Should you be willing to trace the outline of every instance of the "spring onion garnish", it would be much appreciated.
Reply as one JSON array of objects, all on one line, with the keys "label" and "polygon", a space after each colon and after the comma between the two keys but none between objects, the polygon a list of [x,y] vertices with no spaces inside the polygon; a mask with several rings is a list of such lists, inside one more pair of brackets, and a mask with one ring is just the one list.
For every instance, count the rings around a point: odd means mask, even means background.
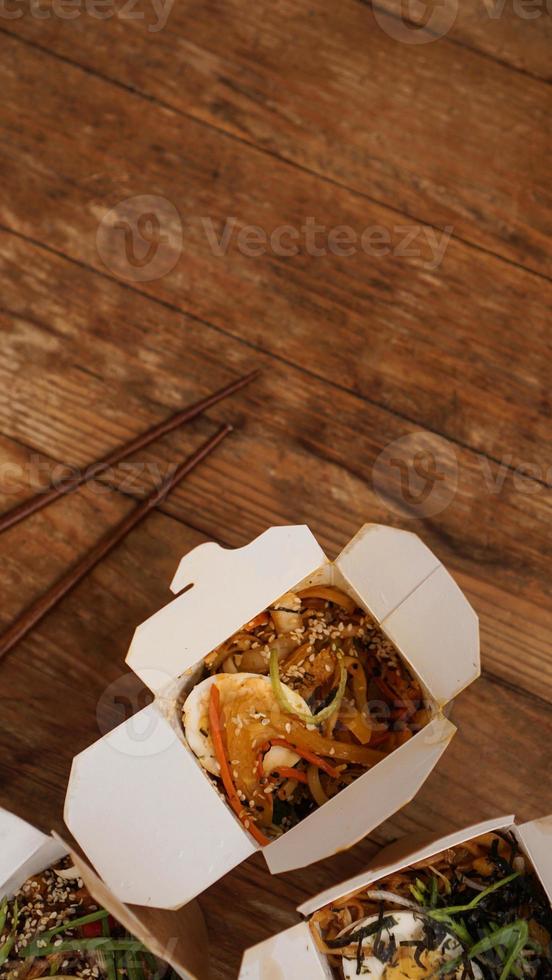
[{"label": "spring onion garnish", "polygon": [[[107,980],[117,980],[116,958],[114,953],[105,950],[98,954],[98,958],[102,960],[107,974]],[[102,935],[105,937],[111,937],[111,932],[108,916],[101,921]]]},{"label": "spring onion garnish", "polygon": [[288,699],[280,678],[278,653],[277,649],[272,649],[270,655],[270,676],[274,694],[282,710],[297,717],[306,724],[317,725],[331,717],[339,708],[344,695],[347,681],[347,670],[342,663],[340,669],[340,679],[336,695],[328,705],[315,715],[297,710]]},{"label": "spring onion garnish", "polygon": [[507,951],[504,963],[504,967],[500,975],[500,980],[506,980],[515,965],[516,961],[527,942],[529,937],[528,925],[526,921],[519,919],[514,922],[499,929],[495,930],[475,944],[469,951],[470,959],[497,947],[506,947]]},{"label": "spring onion garnish", "polygon": [[6,895],[0,904],[0,936],[3,932],[6,920],[8,907],[8,900]]},{"label": "spring onion garnish", "polygon": [[[15,900],[12,914],[11,931],[4,943],[0,948],[0,965],[7,961],[8,958],[15,943],[17,931],[17,927],[19,915],[19,910],[17,900]],[[4,922],[8,911],[3,909]]]},{"label": "spring onion garnish", "polygon": [[437,921],[446,921],[449,917],[453,915],[470,911],[476,907],[485,897],[519,877],[520,872],[516,872],[498,881],[486,888],[481,892],[470,902],[464,905],[451,906],[432,910],[428,912],[429,916]]},{"label": "spring onion garnish", "polygon": [[[519,919],[509,924],[494,930],[465,951],[470,961],[477,959],[480,955],[495,949],[506,950],[501,955],[504,965],[499,980],[507,980],[524,948],[528,944],[529,936],[528,923]],[[456,969],[464,959],[466,954],[450,960],[437,971],[438,976],[449,973]]]},{"label": "spring onion garnish", "polygon": [[[75,937],[77,938],[64,941],[58,941],[54,944],[40,948],[39,955],[45,957],[57,953],[70,951],[87,952],[93,952],[105,950],[110,952],[125,951],[141,951],[145,948],[138,940],[130,939],[116,939],[109,937],[103,937],[88,939]],[[22,958],[26,958],[30,955],[36,956],[36,952],[31,954],[25,950],[18,955]]]},{"label": "spring onion garnish", "polygon": [[[102,909],[100,910],[61,924],[50,930],[43,932],[30,944],[20,951],[20,956],[24,957],[45,955],[43,953],[44,944],[48,944],[50,939],[57,934],[61,932],[66,932],[87,924],[101,920],[107,919],[109,914],[107,910]],[[37,945],[39,940],[42,945]]]}]

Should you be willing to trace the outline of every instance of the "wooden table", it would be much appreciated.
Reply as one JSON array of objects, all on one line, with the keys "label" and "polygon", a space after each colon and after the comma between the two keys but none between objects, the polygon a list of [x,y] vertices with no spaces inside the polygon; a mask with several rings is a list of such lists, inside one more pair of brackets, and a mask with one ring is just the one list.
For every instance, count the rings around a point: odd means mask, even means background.
[{"label": "wooden table", "polygon": [[[1,621],[3,627],[126,512],[167,467],[201,442],[225,418],[239,430],[0,666],[1,803],[44,828],[62,828],[62,804],[71,757],[118,720],[109,684],[123,684],[130,714],[144,703],[144,690],[125,671],[124,658],[134,627],[168,599],[168,583],[180,555],[207,538],[238,547],[272,523],[308,523],[332,556],[364,521],[391,523],[420,533],[451,570],[481,616],[483,677],[459,698],[453,712],[460,733],[416,799],[357,848],[308,870],[271,879],[258,856],[212,887],[201,899],[212,936],[213,978],[235,977],[243,948],[296,921],[294,907],[304,896],[356,871],[381,843],[420,828],[443,832],[489,816],[515,811],[522,820],[550,812],[551,667],[550,662],[550,381],[546,326],[550,303],[549,84],[550,17],[542,7],[463,1],[455,17],[450,2],[426,10],[427,29],[402,20],[399,0],[379,0],[377,9],[359,0],[177,0],[167,19],[144,0],[119,10],[78,0],[7,0],[1,22],[1,296],[2,318],[0,423],[2,507],[7,508],[63,473],[62,464],[80,467],[187,403],[256,365],[264,370],[256,385],[115,473],[4,533]],[[446,478],[422,503],[428,462]],[[405,478],[422,468],[422,484],[414,494]]]}]

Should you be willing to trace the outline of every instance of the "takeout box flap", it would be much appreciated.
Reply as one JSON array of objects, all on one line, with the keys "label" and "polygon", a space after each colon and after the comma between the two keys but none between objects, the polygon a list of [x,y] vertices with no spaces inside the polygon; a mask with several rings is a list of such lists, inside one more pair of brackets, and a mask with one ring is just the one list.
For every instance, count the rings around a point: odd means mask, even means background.
[{"label": "takeout box flap", "polygon": [[[396,849],[396,843],[400,845],[401,841],[395,843],[388,848],[383,849],[363,872],[335,886],[320,893],[298,907],[298,911],[305,916],[309,916],[323,907],[341,898],[368,886],[387,876],[425,859],[480,835],[502,829],[510,829],[514,823],[515,817],[510,815],[484,821],[442,837],[436,837],[422,846],[404,851]],[[404,843],[408,849],[408,837]]]},{"label": "takeout box flap", "polygon": [[334,562],[355,594],[378,622],[430,693],[442,707],[480,675],[480,662],[478,618],[459,587],[435,555],[415,534],[391,527],[366,523]]},{"label": "takeout box flap", "polygon": [[64,845],[89,892],[98,904],[109,911],[113,917],[152,953],[170,965],[183,980],[207,980],[209,973],[208,939],[204,919],[197,903],[193,902],[178,911],[156,910],[137,906],[130,907],[123,903],[99,877],[82,856]]},{"label": "takeout box flap", "polygon": [[28,877],[40,872],[67,854],[67,849],[58,841],[44,834],[28,823],[9,811],[0,807],[0,898],[14,894]]},{"label": "takeout box flap", "polygon": [[517,836],[527,853],[552,904],[552,814],[545,817],[520,825],[516,829]]},{"label": "takeout box flap", "polygon": [[307,980],[332,980],[333,974],[327,960],[319,953],[307,924],[302,922],[246,950],[242,959],[238,980]]},{"label": "takeout box flap", "polygon": [[177,913],[157,911],[139,908],[130,909],[119,901],[79,854],[75,853],[65,841],[56,834],[47,835],[9,811],[0,808],[0,897],[13,895],[28,878],[58,864],[61,859],[69,855],[91,896],[150,951],[172,965],[183,980],[208,980],[208,950],[206,929],[199,907],[194,903]]},{"label": "takeout box flap", "polygon": [[127,658],[128,665],[157,694],[169,689],[171,683],[199,662],[222,642],[327,560],[325,554],[307,526],[271,527],[246,546],[231,551],[211,542],[198,546],[182,559],[171,584],[172,591],[180,594],[137,628]]},{"label": "takeout box flap", "polygon": [[183,741],[183,737],[154,702],[74,758],[65,803],[65,822],[102,878],[121,901],[164,909],[179,909],[256,850],[256,845],[236,819]]},{"label": "takeout box flap", "polygon": [[350,847],[412,799],[431,772],[457,729],[445,718],[439,715],[407,742],[393,752],[285,834],[264,849],[264,855],[271,873],[280,873],[310,864]]}]

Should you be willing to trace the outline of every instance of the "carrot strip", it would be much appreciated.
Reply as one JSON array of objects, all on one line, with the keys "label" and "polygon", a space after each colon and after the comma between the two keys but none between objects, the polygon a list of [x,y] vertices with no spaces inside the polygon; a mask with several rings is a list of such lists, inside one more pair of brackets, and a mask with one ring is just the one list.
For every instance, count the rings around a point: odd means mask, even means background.
[{"label": "carrot strip", "polygon": [[340,772],[314,753],[307,749],[296,746],[284,739],[275,738],[270,740],[271,744],[287,748],[299,755],[307,761],[315,765],[320,768],[333,778],[339,778]]},{"label": "carrot strip", "polygon": [[373,680],[380,691],[384,696],[393,702],[397,699],[397,695],[382,678],[374,675]]},{"label": "carrot strip", "polygon": [[266,775],[264,771],[263,764],[263,759],[265,748],[261,748],[257,755],[256,769],[259,780],[263,780]]},{"label": "carrot strip", "polygon": [[270,843],[269,839],[261,832],[243,806],[237,794],[224,748],[220,715],[220,694],[215,683],[213,683],[210,690],[209,707],[209,714],[210,730],[216,757],[220,768],[222,780],[230,805],[242,823],[253,837],[262,847]]},{"label": "carrot strip", "polygon": [[269,620],[269,615],[267,611],[263,611],[256,616],[243,627],[243,631],[250,632],[262,625],[266,625]]},{"label": "carrot strip", "polygon": [[294,767],[279,766],[271,770],[270,777],[276,776],[281,778],[298,780],[296,781],[306,783],[308,782],[307,774],[300,770],[295,769]]},{"label": "carrot strip", "polygon": [[370,739],[369,746],[374,747],[379,745],[383,743],[390,733],[387,729],[386,731],[377,733],[373,731]]}]

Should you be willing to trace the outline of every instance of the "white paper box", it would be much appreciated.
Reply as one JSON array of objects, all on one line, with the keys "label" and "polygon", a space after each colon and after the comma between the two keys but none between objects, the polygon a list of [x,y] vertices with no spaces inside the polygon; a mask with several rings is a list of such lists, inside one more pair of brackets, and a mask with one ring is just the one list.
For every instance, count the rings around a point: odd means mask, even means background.
[{"label": "white paper box", "polygon": [[177,699],[199,676],[204,657],[246,623],[289,590],[321,582],[342,587],[370,612],[392,639],[421,682],[435,715],[428,726],[299,824],[262,850],[271,873],[279,873],[306,865],[349,847],[403,806],[418,792],[456,730],[440,710],[479,674],[478,619],[465,597],[435,556],[414,534],[378,525],[365,525],[334,562],[329,562],[307,526],[273,527],[242,549],[226,550],[213,543],[203,544],[182,559],[171,586],[177,597],[137,628],[126,662],[156,695],[155,702],[75,758],[67,793],[65,815],[67,824],[104,879],[123,901],[174,909],[186,903],[259,848],[241,824],[187,746],[181,727]]},{"label": "white paper box", "polygon": [[122,904],[110,891],[87,864],[60,839],[55,836],[48,836],[5,809],[0,808],[0,898],[12,896],[28,878],[58,864],[62,858],[70,855],[89,892],[98,904],[109,911],[117,921],[154,954],[169,963],[183,980],[208,980],[208,952],[205,926],[199,909],[194,903],[178,914],[147,909],[131,909]]},{"label": "white paper box", "polygon": [[389,875],[402,870],[442,851],[484,834],[498,830],[512,831],[532,864],[549,898],[552,903],[552,815],[517,827],[514,816],[501,817],[480,823],[425,844],[409,852],[401,842],[383,850],[366,871],[318,895],[299,906],[298,910],[307,920],[252,947],[244,953],[238,980],[324,980],[334,978],[326,958],[319,952],[313,939],[308,920],[313,913],[339,899],[378,882]]}]

